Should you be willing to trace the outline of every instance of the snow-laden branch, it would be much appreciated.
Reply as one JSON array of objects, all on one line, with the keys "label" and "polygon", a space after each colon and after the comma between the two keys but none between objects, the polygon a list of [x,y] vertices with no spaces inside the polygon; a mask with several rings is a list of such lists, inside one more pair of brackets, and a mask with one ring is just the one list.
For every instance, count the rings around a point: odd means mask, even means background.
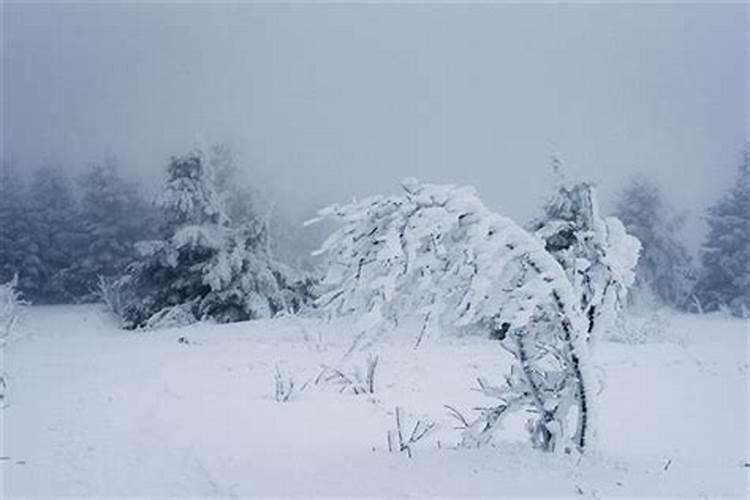
[{"label": "snow-laden branch", "polygon": [[587,332],[589,340],[600,338],[612,328],[626,304],[628,288],[632,285],[635,277],[634,270],[637,263],[641,246],[638,239],[628,234],[619,219],[611,217],[605,218],[600,216],[595,187],[587,182],[573,182],[562,180],[551,198],[545,204],[543,216],[532,222],[528,229],[544,242],[545,248],[561,265],[578,296],[579,305],[587,321]]},{"label": "snow-laden branch", "polygon": [[[326,240],[320,251],[328,257],[329,267],[323,283],[329,291],[317,303],[331,315],[359,314],[361,330],[372,336],[407,316],[422,316],[426,330],[433,330],[442,325],[464,328],[484,328],[515,354],[520,367],[514,382],[510,379],[503,395],[517,407],[531,407],[538,415],[529,426],[534,444],[546,450],[555,450],[567,438],[572,437],[577,448],[582,449],[588,445],[593,432],[592,378],[587,355],[586,320],[579,306],[578,295],[560,264],[544,247],[542,241],[510,220],[487,209],[472,188],[423,184],[409,178],[402,184],[402,192],[396,195],[371,197],[345,205],[334,205],[320,211],[320,217],[338,221],[342,226]],[[568,417],[576,414],[575,435],[566,432]]]}]

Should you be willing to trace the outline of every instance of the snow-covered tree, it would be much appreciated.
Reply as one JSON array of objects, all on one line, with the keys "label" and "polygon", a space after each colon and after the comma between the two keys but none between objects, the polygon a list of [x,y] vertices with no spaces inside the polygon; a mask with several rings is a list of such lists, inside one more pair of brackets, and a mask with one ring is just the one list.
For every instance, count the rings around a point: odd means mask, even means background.
[{"label": "snow-covered tree", "polygon": [[545,248],[560,263],[578,294],[582,312],[588,321],[587,331],[590,338],[599,338],[613,327],[627,302],[627,293],[635,278],[634,270],[639,257],[640,243],[636,238],[627,234],[621,222],[613,217],[604,218],[600,215],[595,187],[589,182],[570,182],[561,176],[556,192],[545,204],[543,216],[532,222],[528,228],[544,241]]},{"label": "snow-covered tree", "polygon": [[140,257],[117,284],[126,296],[122,312],[125,327],[134,328],[154,324],[154,319],[172,315],[171,311],[177,309],[183,321],[211,318],[220,321],[233,321],[271,316],[283,310],[294,310],[310,298],[311,284],[274,260],[268,248],[266,221],[257,218],[235,223],[227,213],[224,194],[218,188],[212,161],[199,149],[187,155],[173,158],[168,167],[168,179],[157,200],[164,222],[159,240],[141,242],[136,245]]},{"label": "snow-covered tree", "polygon": [[321,249],[330,264],[323,283],[327,290],[317,303],[328,315],[360,315],[358,326],[364,335],[374,334],[411,316],[421,318],[420,338],[439,327],[482,329],[497,339],[516,357],[517,365],[504,387],[492,388],[491,393],[502,401],[473,425],[464,437],[467,442],[480,441],[497,428],[501,416],[511,409],[532,409],[529,429],[533,445],[549,451],[587,448],[594,436],[594,403],[591,368],[588,361],[587,322],[581,310],[579,295],[560,264],[544,247],[541,241],[509,219],[487,210],[472,188],[429,185],[410,179],[403,182],[401,194],[376,196],[341,206],[337,204],[321,211],[320,218],[336,220],[343,225],[327,239]]},{"label": "snow-covered tree", "polygon": [[708,209],[706,219],[709,226],[709,231],[703,246],[702,261],[702,274],[696,289],[706,311],[728,306],[733,315],[743,317],[750,317],[750,146],[746,146],[734,185],[722,199]]},{"label": "snow-covered tree", "polygon": [[292,312],[300,310],[303,306],[311,302],[313,297],[313,282],[310,278],[275,260],[270,252],[267,223],[255,220],[246,222],[228,234],[228,242],[207,265],[202,279],[210,288],[210,292],[202,298],[198,306],[199,316],[211,317],[223,322],[239,321],[244,319],[261,318],[269,318],[283,311]]},{"label": "snow-covered tree", "polygon": [[615,214],[622,222],[628,231],[639,239],[643,247],[636,271],[636,280],[633,295],[636,303],[654,300],[661,304],[679,308],[687,308],[695,278],[690,255],[680,240],[678,234],[685,218],[675,214],[665,203],[659,187],[646,177],[639,176],[632,179],[619,195],[616,203]]}]

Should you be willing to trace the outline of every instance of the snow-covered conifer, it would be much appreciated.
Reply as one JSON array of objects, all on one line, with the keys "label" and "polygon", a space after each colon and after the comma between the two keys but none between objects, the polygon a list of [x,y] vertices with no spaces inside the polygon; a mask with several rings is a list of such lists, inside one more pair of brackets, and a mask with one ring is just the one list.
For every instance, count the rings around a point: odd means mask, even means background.
[{"label": "snow-covered conifer", "polygon": [[242,221],[233,221],[227,213],[224,194],[218,187],[214,162],[199,149],[185,156],[173,158],[168,168],[168,179],[156,202],[163,215],[162,239],[140,242],[135,246],[141,256],[129,268],[118,284],[126,297],[123,313],[125,327],[134,328],[160,323],[159,318],[170,316],[171,311],[179,311],[180,322],[184,323],[191,314],[194,320],[209,318],[224,322],[269,317],[283,310],[295,310],[311,298],[304,293],[312,294],[310,283],[273,259],[269,249],[266,223],[257,217]]},{"label": "snow-covered conifer", "polygon": [[[472,188],[422,184],[410,178],[403,183],[401,194],[374,196],[345,205],[335,205],[322,210],[319,217],[337,220],[342,226],[326,240],[321,249],[330,263],[323,284],[328,290],[318,301],[318,306],[331,315],[357,314],[361,318],[359,326],[363,333],[379,331],[410,316],[420,317],[425,335],[440,326],[486,330],[515,355],[518,364],[506,386],[492,393],[502,400],[493,415],[498,416],[513,408],[532,409],[535,413],[529,424],[533,445],[545,450],[564,450],[572,443],[581,450],[588,446],[595,432],[591,372],[588,360],[587,323],[580,307],[579,296],[560,264],[535,237],[509,219],[487,210]],[[495,428],[498,418],[482,418],[465,437],[468,442]],[[574,414],[573,431],[567,429]]]}]

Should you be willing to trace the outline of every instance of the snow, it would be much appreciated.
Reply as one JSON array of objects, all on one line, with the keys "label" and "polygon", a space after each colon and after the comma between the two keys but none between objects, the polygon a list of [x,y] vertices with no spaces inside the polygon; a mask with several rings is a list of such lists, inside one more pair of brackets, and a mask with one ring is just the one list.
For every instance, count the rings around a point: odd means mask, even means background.
[{"label": "snow", "polygon": [[[8,384],[8,407],[4,410],[1,458],[3,490],[7,498],[39,496],[377,496],[582,496],[592,498],[604,496],[745,497],[748,493],[748,347],[749,323],[717,316],[670,316],[668,326],[684,342],[630,345],[600,341],[593,360],[604,385],[599,398],[598,453],[583,458],[532,451],[521,421],[507,420],[491,446],[475,449],[455,448],[462,436],[444,405],[449,404],[473,419],[472,408],[495,403],[474,389],[477,376],[499,384],[512,361],[498,343],[474,336],[432,336],[413,350],[417,328],[408,325],[374,345],[372,353],[379,355],[374,394],[339,393],[340,386],[313,383],[323,365],[336,366],[357,332],[346,319],[327,323],[293,317],[220,325],[206,323],[156,332],[118,331],[116,321],[96,306],[29,307],[20,325],[23,336],[6,347],[4,370]],[[395,429],[394,408],[401,406],[408,424],[436,422],[437,430],[413,446],[413,457],[387,451],[387,431]],[[277,369],[298,388],[311,379],[304,391],[295,390],[288,403],[273,399]],[[368,352],[358,352],[340,367],[350,373],[365,370]]]}]

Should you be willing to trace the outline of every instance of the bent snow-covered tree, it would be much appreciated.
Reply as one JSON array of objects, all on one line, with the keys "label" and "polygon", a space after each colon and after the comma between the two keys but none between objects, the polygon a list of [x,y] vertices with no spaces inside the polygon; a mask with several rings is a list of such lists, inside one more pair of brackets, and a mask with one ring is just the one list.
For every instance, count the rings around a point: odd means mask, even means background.
[{"label": "bent snow-covered tree", "polygon": [[528,422],[533,445],[547,451],[570,449],[570,444],[583,451],[595,435],[591,369],[588,362],[587,323],[579,305],[579,297],[559,262],[546,251],[542,242],[509,219],[487,210],[472,188],[421,184],[412,179],[404,181],[401,194],[376,196],[341,206],[335,205],[321,211],[319,216],[339,221],[343,226],[327,239],[321,250],[329,259],[329,268],[323,283],[329,290],[318,301],[319,306],[332,315],[360,314],[360,328],[375,332],[412,315],[421,318],[420,338],[441,325],[469,329],[481,328],[497,339],[515,356],[517,364],[503,388],[486,388],[502,401],[470,427],[464,437],[466,442],[481,442],[497,428],[501,417],[511,409],[529,409],[536,415]]},{"label": "bent snow-covered tree", "polygon": [[627,293],[635,278],[635,267],[638,261],[641,246],[638,239],[628,234],[619,219],[612,217],[604,218],[600,216],[595,187],[590,182],[570,182],[561,178],[555,193],[545,204],[543,215],[528,226],[544,243],[546,249],[562,266],[578,295],[580,308],[586,319],[588,340],[598,339],[611,328],[627,303]]}]

